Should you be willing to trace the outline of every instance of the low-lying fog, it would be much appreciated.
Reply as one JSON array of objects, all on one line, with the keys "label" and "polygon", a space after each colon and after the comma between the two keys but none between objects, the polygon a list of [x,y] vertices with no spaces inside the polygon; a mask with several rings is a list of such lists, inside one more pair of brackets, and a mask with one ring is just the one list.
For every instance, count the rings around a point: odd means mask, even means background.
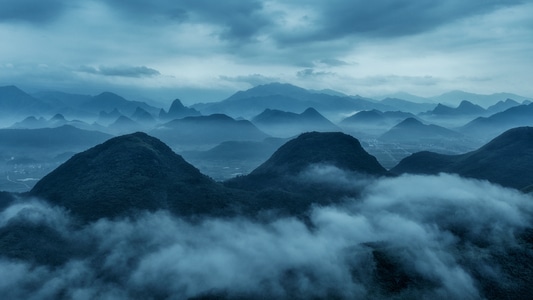
[{"label": "low-lying fog", "polygon": [[230,298],[247,297],[266,299],[282,298],[291,299],[327,298],[366,299],[390,297],[387,287],[392,279],[408,287],[393,296],[412,299],[477,299],[487,297],[486,291],[503,289],[520,291],[523,286],[509,275],[508,265],[520,265],[512,257],[527,252],[518,237],[532,224],[533,200],[530,196],[483,181],[464,179],[454,175],[422,176],[405,176],[381,179],[362,179],[334,168],[322,167],[309,170],[300,176],[304,179],[324,182],[363,191],[360,199],[345,199],[343,204],[313,208],[306,221],[293,217],[268,216],[260,220],[241,217],[225,218],[200,218],[193,221],[178,218],[164,211],[118,220],[103,220],[81,227],[64,211],[37,199],[27,202],[17,202],[3,208],[0,214],[0,229],[19,223],[27,226],[42,225],[55,231],[71,245],[92,250],[74,255],[58,266],[33,265],[22,260],[0,259],[0,294],[7,299],[133,299],[180,299],[204,295],[217,295]]}]

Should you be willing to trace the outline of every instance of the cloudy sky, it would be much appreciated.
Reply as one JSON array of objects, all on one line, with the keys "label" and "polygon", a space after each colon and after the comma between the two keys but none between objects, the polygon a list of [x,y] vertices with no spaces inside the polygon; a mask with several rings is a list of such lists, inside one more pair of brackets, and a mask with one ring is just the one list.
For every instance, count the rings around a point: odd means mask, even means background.
[{"label": "cloudy sky", "polygon": [[47,89],[94,94],[108,89],[129,97],[163,100],[179,97],[186,103],[220,100],[238,90],[246,89],[258,84],[279,81],[315,89],[330,88],[349,94],[373,96],[403,91],[424,96],[431,96],[458,89],[478,93],[512,92],[532,98],[533,40],[533,0],[452,0],[438,1],[416,0],[333,0],[329,1],[311,0],[228,0],[224,1],[204,0],[0,0],[0,85],[14,84],[28,91]]}]

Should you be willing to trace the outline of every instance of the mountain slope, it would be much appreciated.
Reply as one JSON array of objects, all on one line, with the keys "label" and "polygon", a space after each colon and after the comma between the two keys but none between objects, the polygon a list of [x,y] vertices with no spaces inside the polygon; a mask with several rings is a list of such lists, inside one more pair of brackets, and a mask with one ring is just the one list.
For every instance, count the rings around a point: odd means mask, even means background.
[{"label": "mountain slope", "polygon": [[102,142],[111,137],[110,135],[96,131],[91,131],[79,129],[69,125],[65,125],[55,128],[27,129],[0,129],[0,150],[11,152],[20,152],[27,151],[35,153],[41,152],[70,151],[79,151],[95,145]]},{"label": "mountain slope", "polygon": [[396,98],[392,98],[388,97],[380,101],[383,104],[394,107],[399,110],[412,113],[419,113],[434,109],[436,105],[432,103],[428,103],[426,102],[422,103],[414,102],[402,99]]},{"label": "mountain slope", "polygon": [[390,111],[382,112],[378,110],[371,110],[369,111],[361,111],[342,120],[339,124],[344,128],[352,132],[356,132],[358,136],[369,135],[377,136],[381,135],[395,125],[408,118],[417,118],[413,114],[400,111]]},{"label": "mountain slope", "polygon": [[311,133],[305,133],[286,143],[275,152],[270,159],[256,169],[249,175],[262,175],[266,174],[270,175],[281,174],[296,174],[302,171],[311,164],[331,164],[341,169],[373,175],[385,175],[387,172],[377,161],[374,157],[367,153],[361,146],[358,140],[348,135],[339,132],[327,133],[309,132]]},{"label": "mountain slope", "polygon": [[214,114],[207,116],[188,117],[181,119],[177,119],[164,124],[153,130],[150,133],[161,139],[166,143],[173,146],[183,146],[184,144],[207,145],[215,145],[229,140],[238,141],[261,141],[268,136],[249,121],[245,120],[236,120],[226,115],[220,114]]},{"label": "mountain slope", "polygon": [[53,203],[64,207],[84,220],[90,221],[105,217],[111,218],[142,210],[154,211],[161,209],[167,209],[177,214],[186,215],[209,213],[221,213],[229,210],[232,203],[228,201],[228,191],[201,173],[159,140],[143,133],[135,133],[114,138],[76,155],[39,181],[30,192],[31,195],[44,198]]},{"label": "mountain slope", "polygon": [[87,111],[95,113],[102,111],[111,111],[117,109],[127,115],[132,115],[138,107],[143,109],[152,114],[158,113],[159,109],[149,105],[143,102],[135,101],[131,101],[124,98],[116,94],[109,92],[104,92],[87,100],[80,104],[80,108]]},{"label": "mountain slope", "polygon": [[379,139],[388,142],[414,142],[426,140],[433,140],[454,139],[459,138],[463,135],[459,133],[443,127],[431,124],[427,125],[414,118],[407,118],[382,135]]},{"label": "mountain slope", "polygon": [[161,110],[158,117],[165,120],[178,119],[190,116],[200,116],[201,114],[196,109],[187,107],[183,105],[179,99],[175,99],[172,103],[169,109],[168,113],[163,110]]},{"label": "mountain slope", "polygon": [[472,103],[466,100],[462,100],[458,107],[454,108],[439,103],[433,110],[426,114],[441,117],[446,117],[463,116],[482,115],[486,113],[486,110],[480,106]]},{"label": "mountain slope", "polygon": [[[354,187],[361,178],[384,176],[390,174],[378,162],[375,157],[367,153],[361,146],[358,140],[348,135],[338,132],[310,132],[303,134],[281,146],[270,158],[246,176],[236,177],[224,182],[225,186],[254,192],[256,196],[257,206],[265,210],[271,210],[292,215],[303,215],[314,205],[325,205],[342,202],[345,197],[356,197],[361,190]],[[344,180],[349,180],[351,184],[343,184]],[[344,178],[349,175],[350,179]]]},{"label": "mountain slope", "polygon": [[339,131],[340,129],[330,121],[313,108],[309,108],[299,114],[277,110],[267,109],[252,119],[252,122],[261,130],[271,135],[281,137],[289,137],[308,131]]},{"label": "mountain slope", "polygon": [[11,117],[26,117],[30,115],[35,115],[40,116],[48,113],[50,106],[26,93],[15,86],[2,86],[0,89],[0,116],[4,118]]},{"label": "mountain slope", "polygon": [[501,100],[509,98],[514,99],[520,102],[530,98],[525,97],[510,93],[498,93],[487,95],[475,94],[462,91],[451,91],[435,97],[429,98],[436,102],[449,103],[452,105],[456,105],[462,100],[467,100],[474,103],[479,105],[488,104],[494,104]]},{"label": "mountain slope", "polygon": [[533,184],[533,127],[519,127],[507,131],[477,150],[461,155],[446,155],[428,152],[422,152],[416,153],[404,159],[395,167],[390,171],[397,174],[406,173],[412,173],[435,174],[439,172],[443,172],[456,173],[462,176],[484,179],[509,187],[521,189]]},{"label": "mountain slope", "polygon": [[508,98],[504,101],[500,101],[493,105],[487,108],[487,113],[492,114],[498,113],[506,110],[513,107],[520,105],[521,104],[516,101]]},{"label": "mountain slope", "polygon": [[480,117],[459,128],[458,130],[463,133],[471,136],[483,138],[492,138],[511,128],[522,126],[533,126],[533,103],[526,105],[520,105],[512,107],[502,112],[497,113],[488,117]]},{"label": "mountain slope", "polygon": [[258,190],[275,187],[290,190],[294,188],[304,194],[309,191],[302,191],[297,187],[300,183],[290,183],[293,179],[314,166],[332,166],[341,170],[374,176],[381,176],[389,174],[378,162],[375,157],[367,153],[361,146],[358,140],[348,135],[338,132],[320,133],[316,131],[303,134],[281,146],[269,159],[249,174],[226,182],[228,186],[241,188],[249,190]]}]

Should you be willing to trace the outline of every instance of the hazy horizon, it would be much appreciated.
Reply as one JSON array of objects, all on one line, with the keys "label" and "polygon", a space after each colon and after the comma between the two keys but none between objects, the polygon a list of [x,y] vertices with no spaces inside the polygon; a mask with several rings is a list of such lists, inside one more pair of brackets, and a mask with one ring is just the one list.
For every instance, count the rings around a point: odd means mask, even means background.
[{"label": "hazy horizon", "polygon": [[276,0],[233,1],[220,3],[205,1],[163,1],[141,2],[96,0],[90,1],[7,1],[0,1],[0,38],[8,42],[0,50],[0,85],[15,85],[30,91],[55,90],[93,94],[108,90],[136,100],[146,98],[158,101],[179,98],[188,104],[221,100],[235,92],[270,82],[286,82],[308,89],[332,89],[346,94],[370,97],[402,92],[428,97],[454,90],[460,90],[481,94],[509,92],[528,97],[533,96],[530,73],[533,64],[530,53],[533,49],[532,3],[525,1],[449,1],[428,5],[423,1],[401,1],[393,3],[352,1],[341,0],[325,3],[319,1],[286,3]]}]

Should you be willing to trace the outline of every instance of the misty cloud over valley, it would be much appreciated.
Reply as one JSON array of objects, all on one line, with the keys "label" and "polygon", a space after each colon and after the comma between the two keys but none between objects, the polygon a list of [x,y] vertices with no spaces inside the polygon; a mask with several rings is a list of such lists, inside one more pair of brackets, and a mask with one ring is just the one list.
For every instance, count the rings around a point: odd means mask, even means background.
[{"label": "misty cloud over valley", "polygon": [[[3,258],[0,263],[3,271],[0,289],[4,297],[34,299],[50,298],[105,299],[158,298],[180,299],[192,297],[253,298],[377,298],[459,298],[463,299],[498,298],[505,292],[517,299],[525,296],[532,276],[530,267],[523,265],[523,258],[531,259],[531,215],[533,208],[532,197],[482,181],[463,179],[457,176],[442,174],[435,176],[419,176],[407,175],[395,178],[367,180],[359,198],[348,198],[336,205],[312,207],[305,221],[296,217],[270,215],[259,219],[244,217],[218,218],[180,218],[163,211],[112,220],[104,219],[80,227],[68,213],[41,200],[15,201],[3,208],[0,217],[3,243],[7,242],[5,232],[11,228],[27,228],[29,235],[43,231],[54,238],[49,246],[34,245],[52,256],[28,261]],[[308,170],[306,176],[314,174],[328,184],[339,177],[330,178],[322,172]],[[358,186],[354,175],[344,174],[349,179],[344,184]],[[522,278],[512,278],[514,272],[526,272]]]}]

